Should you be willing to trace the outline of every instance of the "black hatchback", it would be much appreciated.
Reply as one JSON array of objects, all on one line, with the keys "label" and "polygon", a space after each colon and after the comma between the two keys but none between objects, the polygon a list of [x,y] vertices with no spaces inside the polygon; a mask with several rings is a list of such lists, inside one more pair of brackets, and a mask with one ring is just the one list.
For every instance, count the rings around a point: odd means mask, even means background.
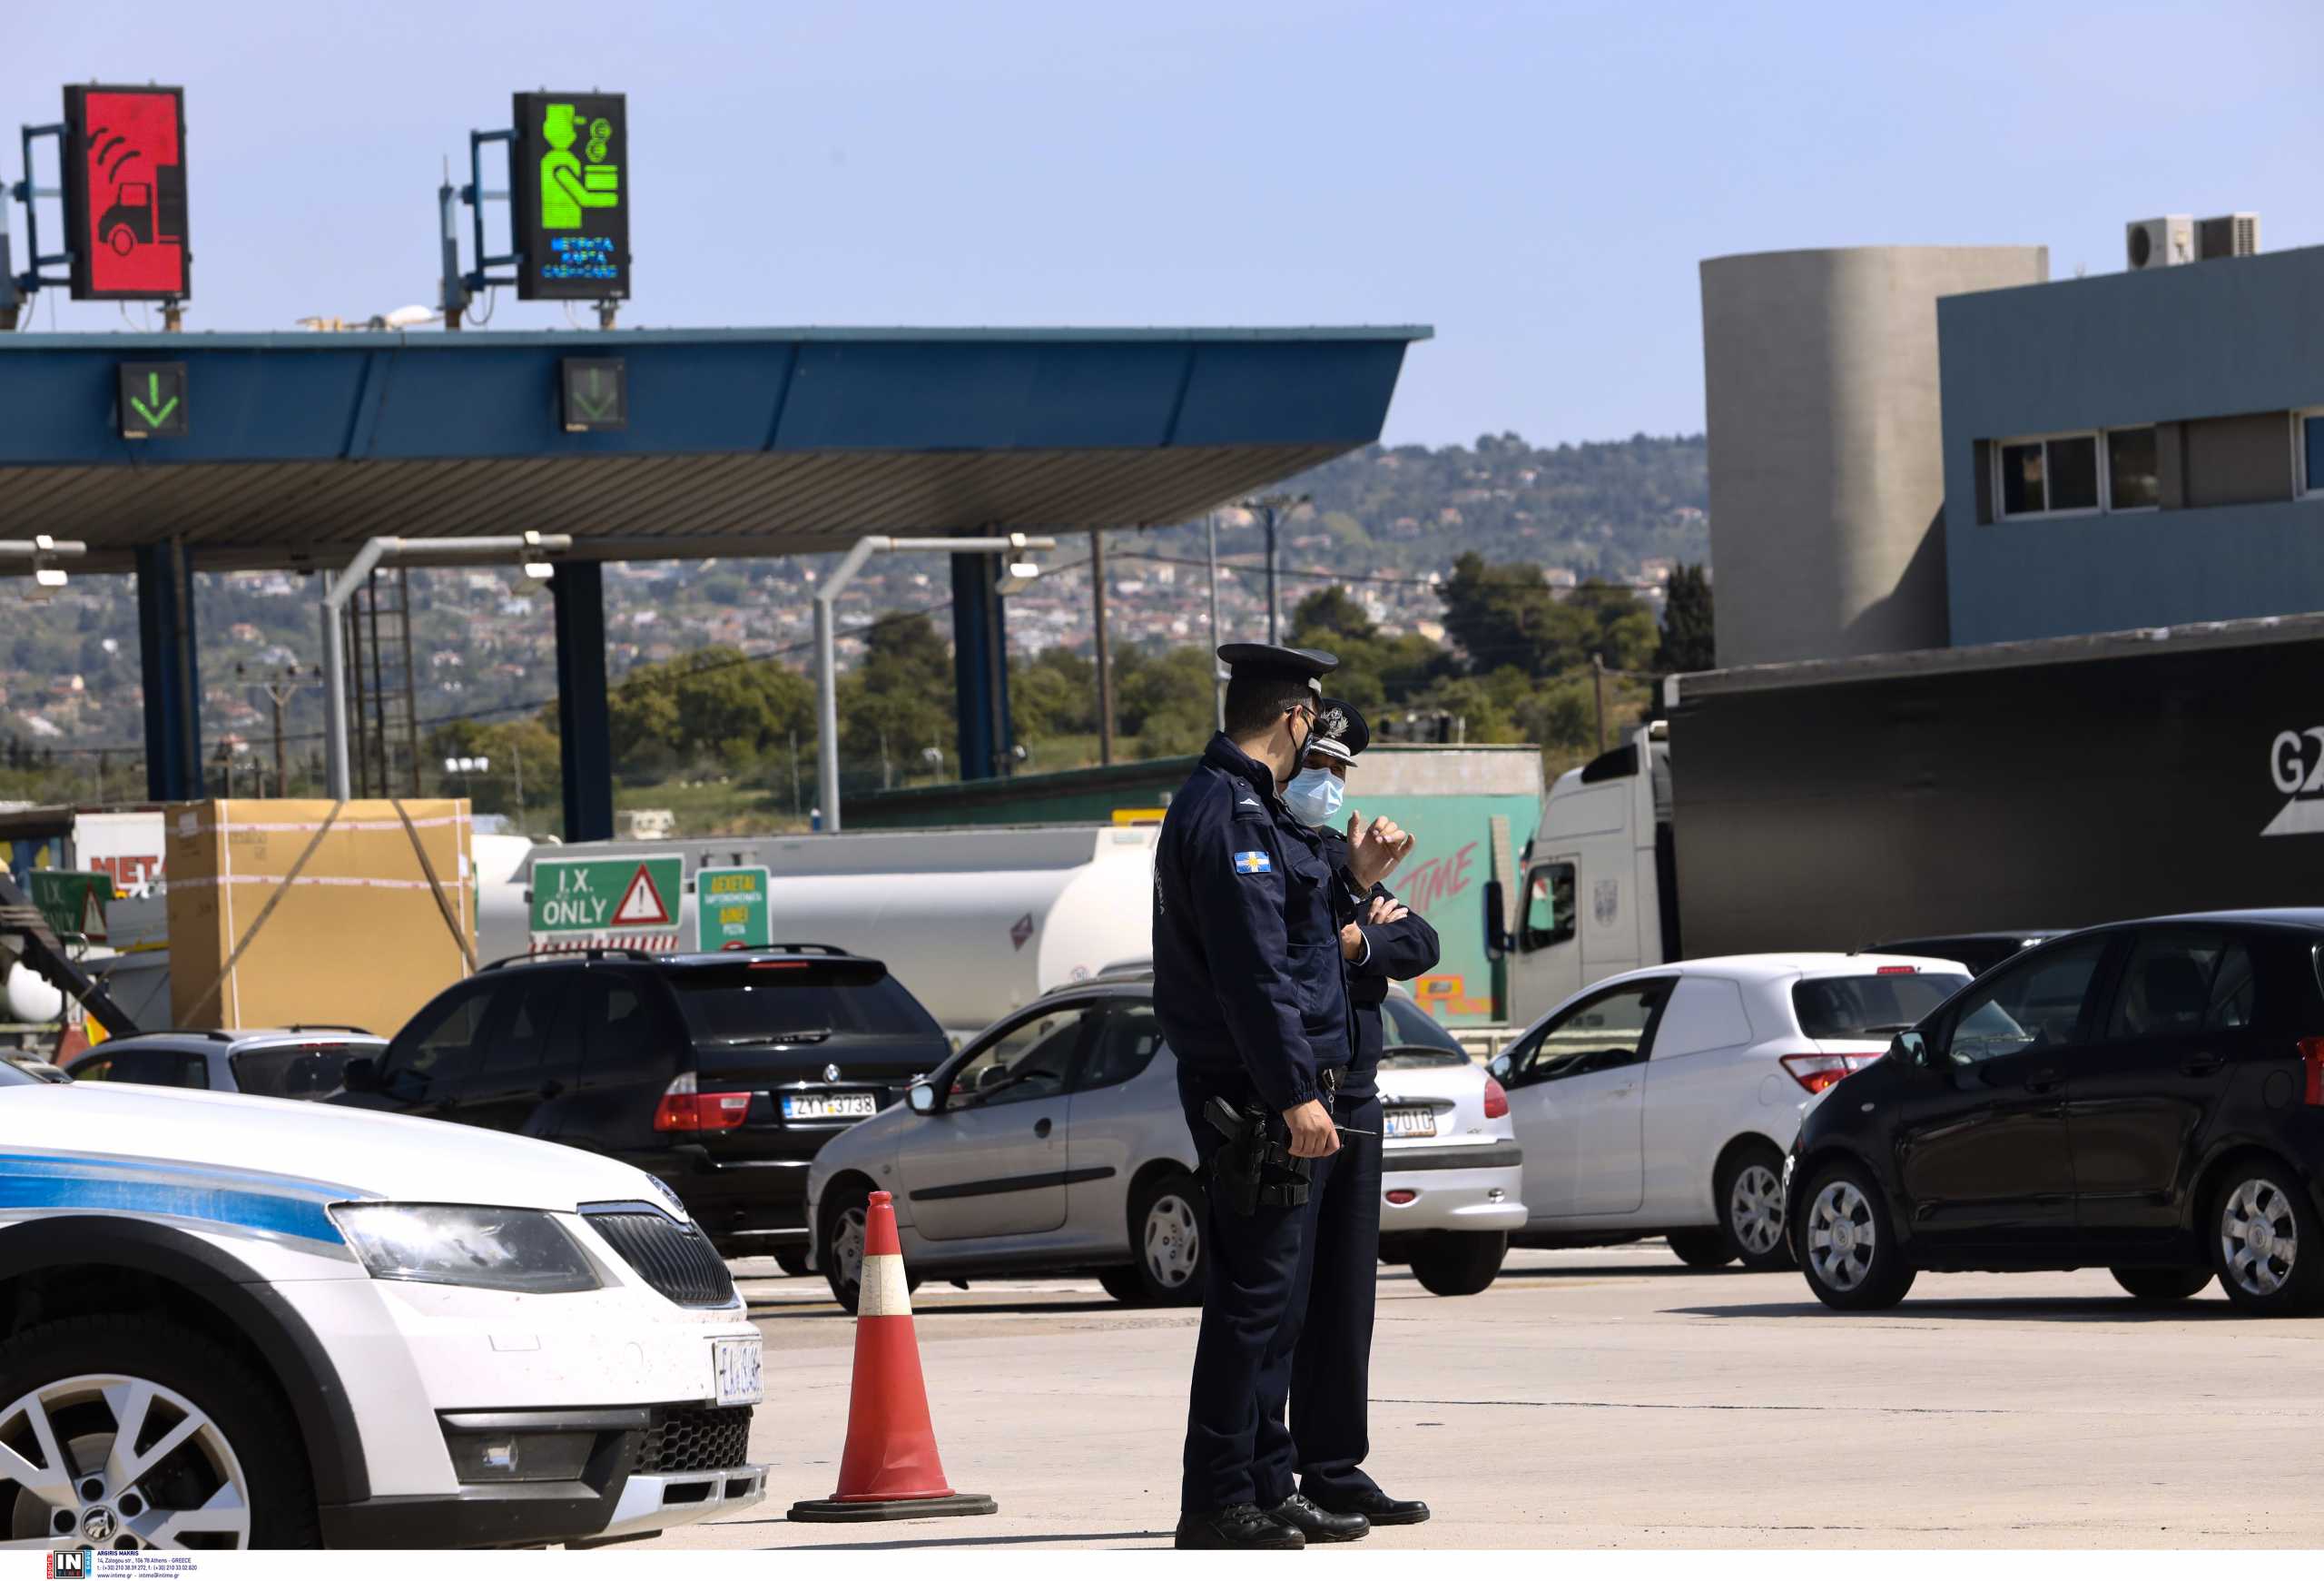
[{"label": "black hatchback", "polygon": [[725,1256],[773,1254],[792,1272],[805,1271],[804,1186],[808,1165],[826,1139],[889,1105],[951,1052],[939,1023],[881,962],[822,945],[800,944],[744,952],[658,955],[615,950],[533,955],[494,963],[434,998],[392,1039],[376,1062],[352,1061],[332,1102],[519,1133],[617,1157],[668,1183]]},{"label": "black hatchback", "polygon": [[1797,1259],[1818,1299],[1843,1310],[1885,1308],[1903,1299],[1919,1270],[2106,1269],[2132,1298],[2162,1302],[2195,1296],[2215,1278],[2241,1309],[2284,1316],[2324,1304],[2324,908],[2171,916],[2070,933],[2025,951],[1961,991],[1894,1042],[1888,1055],[1830,1087],[1806,1114],[1787,1170],[1787,1224]]}]

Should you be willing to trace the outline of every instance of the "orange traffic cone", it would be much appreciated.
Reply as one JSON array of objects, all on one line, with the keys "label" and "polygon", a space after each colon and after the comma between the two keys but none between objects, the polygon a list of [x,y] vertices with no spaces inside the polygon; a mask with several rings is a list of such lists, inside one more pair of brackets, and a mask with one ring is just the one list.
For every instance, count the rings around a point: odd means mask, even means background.
[{"label": "orange traffic cone", "polygon": [[788,1514],[793,1521],[862,1521],[994,1514],[998,1505],[988,1496],[958,1494],[946,1483],[930,1417],[891,1193],[875,1191],[870,1198],[862,1269],[849,1427],[836,1490],[832,1499],[797,1501]]}]

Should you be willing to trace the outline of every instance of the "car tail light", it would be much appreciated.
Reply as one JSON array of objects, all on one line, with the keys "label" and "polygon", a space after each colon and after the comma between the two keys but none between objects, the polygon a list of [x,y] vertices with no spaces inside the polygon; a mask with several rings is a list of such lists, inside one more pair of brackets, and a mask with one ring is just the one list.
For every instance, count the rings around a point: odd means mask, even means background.
[{"label": "car tail light", "polygon": [[770,960],[753,962],[747,969],[754,971],[790,970],[804,969],[813,963],[806,961],[791,960]]},{"label": "car tail light", "polygon": [[2324,1037],[2300,1039],[2298,1045],[2305,1068],[2304,1102],[2309,1106],[2324,1106]]},{"label": "car tail light", "polygon": [[1506,1117],[1511,1112],[1506,1092],[1497,1079],[1488,1075],[1485,1083],[1483,1098],[1483,1115],[1488,1120]]},{"label": "car tail light", "polygon": [[1880,1056],[1874,1054],[1853,1054],[1802,1053],[1783,1055],[1780,1062],[1797,1082],[1809,1093],[1819,1093],[1836,1084],[1847,1075],[1868,1065]]},{"label": "car tail light", "polygon": [[1898,974],[1915,974],[1918,968],[1909,965],[1894,964],[1879,966],[1876,970],[1876,974],[1881,975]]},{"label": "car tail light", "polygon": [[1417,1199],[1418,1193],[1415,1190],[1405,1188],[1397,1188],[1384,1192],[1385,1200],[1389,1204],[1399,1206],[1408,1205]]},{"label": "car tail light", "polygon": [[749,1092],[701,1092],[694,1073],[685,1072],[672,1081],[657,1105],[653,1123],[656,1131],[694,1131],[726,1130],[740,1127],[746,1118],[752,1097]]}]

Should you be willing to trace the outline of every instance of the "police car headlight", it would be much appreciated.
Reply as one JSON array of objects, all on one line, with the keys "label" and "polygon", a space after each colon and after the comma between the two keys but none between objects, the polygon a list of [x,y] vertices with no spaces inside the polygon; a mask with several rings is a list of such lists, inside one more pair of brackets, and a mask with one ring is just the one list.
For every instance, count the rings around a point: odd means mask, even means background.
[{"label": "police car headlight", "polygon": [[553,1214],[540,1211],[436,1205],[366,1203],[334,1206],[331,1216],[371,1277],[537,1294],[575,1292],[604,1288],[593,1260]]}]

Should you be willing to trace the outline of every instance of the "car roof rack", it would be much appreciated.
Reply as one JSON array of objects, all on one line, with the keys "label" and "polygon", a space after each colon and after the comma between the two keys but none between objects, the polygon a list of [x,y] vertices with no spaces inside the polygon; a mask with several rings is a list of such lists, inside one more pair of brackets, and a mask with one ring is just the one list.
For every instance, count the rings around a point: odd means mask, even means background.
[{"label": "car roof rack", "polygon": [[338,1032],[364,1036],[376,1036],[369,1028],[350,1023],[291,1023],[281,1030],[295,1033]]},{"label": "car roof rack", "polygon": [[629,947],[590,946],[584,948],[562,948],[530,951],[503,957],[480,964],[476,970],[480,973],[523,963],[572,959],[593,960],[615,959],[650,962],[657,958],[649,952]]}]

